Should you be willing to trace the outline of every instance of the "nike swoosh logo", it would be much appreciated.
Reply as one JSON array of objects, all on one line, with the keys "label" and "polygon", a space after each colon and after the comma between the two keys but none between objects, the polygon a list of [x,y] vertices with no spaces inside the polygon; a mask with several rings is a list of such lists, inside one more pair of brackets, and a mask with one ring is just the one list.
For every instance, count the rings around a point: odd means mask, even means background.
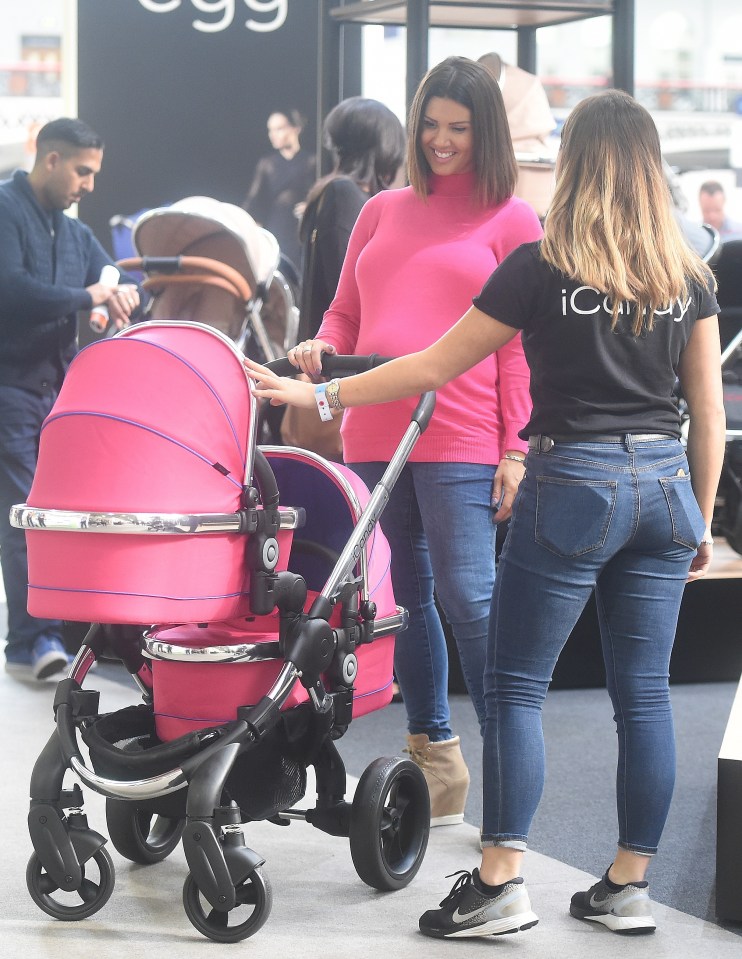
[{"label": "nike swoosh logo", "polygon": [[590,906],[594,908],[598,908],[606,902],[607,897],[603,899],[597,899],[594,893],[590,898],[590,903],[589,901]]},{"label": "nike swoosh logo", "polygon": [[458,907],[457,908],[452,915],[453,922],[460,924],[465,922],[477,916],[481,913],[481,906],[480,908],[469,913],[463,914],[460,913]]}]

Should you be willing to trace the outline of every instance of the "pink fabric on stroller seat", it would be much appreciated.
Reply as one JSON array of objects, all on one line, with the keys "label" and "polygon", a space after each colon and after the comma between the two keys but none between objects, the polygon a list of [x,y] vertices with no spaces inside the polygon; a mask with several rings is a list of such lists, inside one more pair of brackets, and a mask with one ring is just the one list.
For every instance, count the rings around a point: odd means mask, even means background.
[{"label": "pink fabric on stroller seat", "polygon": [[[283,664],[282,659],[247,663],[193,662],[186,657],[178,661],[152,660],[155,719],[158,737],[166,742],[199,728],[217,725],[236,719],[238,706],[256,704],[274,682]],[[288,566],[293,571],[301,571],[310,586],[307,610],[330,569],[325,559],[325,568],[312,568],[311,555],[302,555],[304,540],[339,553],[356,521],[358,508],[366,505],[370,494],[359,477],[349,469],[292,449],[268,448],[265,453],[275,473],[282,499],[306,510],[306,525],[295,538]],[[190,649],[277,641],[279,616],[275,613],[247,620],[156,629],[151,634],[154,640]],[[358,670],[354,686],[353,719],[387,705],[392,697],[394,635],[383,635],[357,648]],[[377,607],[377,625],[397,613],[390,577],[390,549],[379,525],[374,526],[366,543],[368,594]],[[306,689],[296,682],[283,708],[291,708],[307,700]],[[335,607],[330,623],[339,625],[339,607]],[[332,689],[332,680],[325,677],[327,688]]]},{"label": "pink fabric on stroller seat", "polygon": [[[235,514],[241,507],[249,437],[255,412],[239,353],[222,337],[207,328],[186,325],[170,327],[144,324],[112,339],[98,341],[82,351],[73,362],[58,399],[42,430],[38,466],[27,505],[43,510],[68,510],[88,514]],[[96,531],[96,517],[90,516],[82,533],[27,529],[29,564],[29,610],[37,616],[109,623],[204,622],[248,613],[249,572],[245,563],[246,535],[235,532],[190,535],[187,531],[161,535]],[[288,547],[291,531],[281,531],[278,545]],[[283,549],[283,569],[289,548]]]}]

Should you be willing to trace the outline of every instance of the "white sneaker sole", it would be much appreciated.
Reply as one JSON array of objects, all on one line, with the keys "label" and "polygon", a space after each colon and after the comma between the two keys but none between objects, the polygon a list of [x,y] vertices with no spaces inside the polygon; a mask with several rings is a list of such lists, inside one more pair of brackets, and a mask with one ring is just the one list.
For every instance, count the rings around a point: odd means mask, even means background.
[{"label": "white sneaker sole", "polygon": [[462,823],[464,820],[464,812],[461,813],[435,817],[430,819],[430,826],[431,828],[439,826],[454,825]]},{"label": "white sneaker sole", "polygon": [[622,917],[609,913],[607,914],[594,916],[590,915],[582,917],[586,920],[600,923],[604,925],[613,932],[622,933],[649,933],[654,932],[656,928],[656,924],[652,917]]},{"label": "white sneaker sole", "polygon": [[443,934],[445,938],[482,937],[512,933],[529,929],[536,925],[539,920],[537,915],[531,911],[488,922],[478,927],[458,930]]}]

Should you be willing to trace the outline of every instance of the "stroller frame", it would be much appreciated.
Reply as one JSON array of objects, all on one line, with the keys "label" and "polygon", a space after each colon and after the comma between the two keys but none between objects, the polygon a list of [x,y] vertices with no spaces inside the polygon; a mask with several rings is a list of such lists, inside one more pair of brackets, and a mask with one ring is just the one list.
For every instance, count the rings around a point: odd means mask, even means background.
[{"label": "stroller frame", "polygon": [[[145,631],[140,645],[125,628],[111,632],[93,623],[66,679],[59,683],[54,700],[55,729],[32,769],[28,824],[34,850],[26,873],[31,898],[49,915],[65,920],[83,919],[97,912],[110,898],[114,882],[113,862],[105,848],[106,838],[88,826],[80,785],[63,787],[68,769],[86,786],[107,799],[106,819],[114,845],[126,858],[145,864],[161,861],[182,841],[188,867],[183,899],[187,917],[203,935],[218,942],[236,942],[254,934],[267,920],[271,906],[271,888],[261,869],[265,859],[245,844],[242,823],[263,818],[284,825],[299,817],[330,835],[348,837],[354,866],[363,881],[379,890],[404,888],[419,870],[427,846],[430,812],[427,784],[418,765],[398,757],[378,759],[364,771],[351,804],[345,800],[346,770],[335,743],[353,719],[353,684],[358,668],[357,649],[405,628],[406,611],[378,618],[367,588],[365,545],[418,438],[432,415],[435,394],[424,394],[383,477],[370,495],[324,586],[309,606],[304,578],[287,570],[276,572],[275,530],[299,526],[301,510],[278,509],[278,489],[268,456],[285,454],[287,448],[258,449],[253,443],[257,417],[253,418],[252,456],[257,487],[245,476],[245,509],[238,514],[197,516],[109,514],[13,507],[12,523],[26,529],[133,532],[154,537],[177,530],[208,533],[237,525],[251,536],[249,553],[260,576],[250,603],[257,618],[278,611],[278,636],[271,642],[179,648],[159,639],[155,628]],[[274,683],[256,704],[237,708],[237,719],[149,748],[152,693],[148,660],[196,662],[257,662],[278,658],[283,664]],[[288,724],[303,750],[298,773],[286,778],[288,793],[245,815],[242,796],[235,800],[230,777],[237,763],[242,763],[240,776],[249,778],[251,756],[272,755]],[[111,648],[126,664],[143,694],[144,705],[100,716],[98,691],[82,688],[90,665]],[[376,357],[325,357],[326,375],[370,368],[381,361]],[[125,722],[129,743],[122,748],[113,741],[97,752],[97,727],[110,721]],[[316,773],[317,801],[313,808],[294,809],[306,789],[302,775],[311,764]],[[307,691],[308,700],[282,713],[281,709],[298,683]],[[337,468],[315,455],[295,450],[340,478]],[[54,892],[78,893],[81,903],[71,906],[55,898]],[[87,765],[78,741],[78,732],[87,745],[92,765]],[[239,357],[239,351],[224,334],[208,329],[225,340]],[[237,925],[229,925],[232,911],[241,913]],[[287,360],[273,365],[289,373]],[[329,623],[336,605],[341,615]],[[131,744],[146,746],[132,753]]]}]

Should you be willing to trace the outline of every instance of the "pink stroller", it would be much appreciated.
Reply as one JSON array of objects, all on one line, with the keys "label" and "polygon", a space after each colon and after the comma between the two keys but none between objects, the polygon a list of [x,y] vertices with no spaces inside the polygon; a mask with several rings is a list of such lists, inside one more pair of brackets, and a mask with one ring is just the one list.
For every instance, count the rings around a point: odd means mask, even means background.
[{"label": "pink stroller", "polygon": [[[63,788],[67,769],[84,785],[105,796],[108,833],[117,851],[136,864],[163,861],[182,839],[189,870],[182,896],[187,917],[203,935],[218,942],[237,942],[257,932],[271,912],[271,892],[261,856],[246,845],[242,824],[265,819],[284,825],[299,817],[331,835],[348,837],[354,866],[361,880],[382,891],[405,887],[416,874],[426,851],[430,813],[427,786],[419,768],[407,758],[379,758],[365,770],[351,804],[345,800],[346,773],[335,744],[352,720],[391,701],[394,634],[405,627],[406,612],[395,605],[389,578],[389,548],[377,524],[391,488],[432,412],[434,396],[424,396],[380,485],[370,494],[353,472],[298,449],[256,446],[256,403],[248,387],[240,351],[224,334],[195,322],[144,323],[85,348],[73,362],[59,398],[43,428],[37,474],[27,503],[13,508],[12,523],[27,530],[31,613],[94,623],[54,701],[56,726],[32,773],[29,828],[34,850],[27,871],[28,892],[43,911],[61,920],[82,920],[102,908],[113,891],[113,867],[104,836],[88,827],[80,784]],[[93,659],[112,651],[121,658],[141,690],[142,702],[112,713],[99,713],[99,692],[81,688]],[[328,357],[328,374],[373,366],[376,358]],[[312,765],[318,792],[315,807],[300,809]]]}]

